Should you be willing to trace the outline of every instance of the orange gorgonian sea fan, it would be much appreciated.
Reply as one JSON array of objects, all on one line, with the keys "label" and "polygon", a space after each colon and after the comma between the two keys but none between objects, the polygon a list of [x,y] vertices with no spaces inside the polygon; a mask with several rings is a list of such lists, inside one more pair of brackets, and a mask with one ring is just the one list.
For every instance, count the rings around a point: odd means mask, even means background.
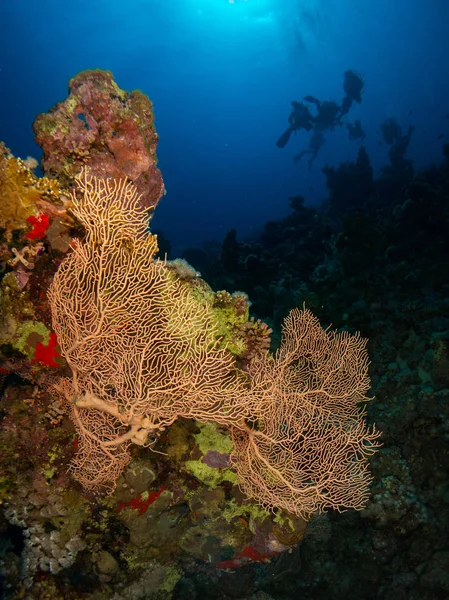
[{"label": "orange gorgonian sea fan", "polygon": [[72,370],[72,378],[61,381],[56,388],[76,427],[79,440],[77,452],[71,470],[85,488],[98,491],[112,489],[117,477],[129,461],[128,444],[150,445],[155,432],[159,432],[181,416],[231,425],[241,420],[248,377],[235,369],[233,355],[218,347],[216,327],[212,317],[212,308],[196,299],[191,288],[176,278],[164,261],[156,260],[157,238],[148,232],[149,210],[141,207],[136,187],[124,180],[92,178],[85,169],[77,178],[77,191],[72,195],[73,213],[85,228],[84,240],[72,240],[72,251],[62,262],[49,289],[49,301],[52,313],[52,323],[63,355]]},{"label": "orange gorgonian sea fan", "polygon": [[315,510],[362,508],[367,501],[370,478],[367,458],[376,450],[379,433],[366,427],[363,404],[369,386],[366,342],[358,335],[324,331],[309,310],[293,310],[285,321],[281,346],[274,358],[266,350],[251,359],[246,374],[238,370],[231,354],[217,345],[218,334],[210,305],[200,301],[163,261],[155,259],[158,243],[148,230],[149,211],[141,206],[135,187],[125,181],[94,178],[84,170],[77,179],[77,192],[72,195],[73,213],[85,228],[85,239],[72,241],[72,252],[63,259],[48,292],[54,326],[62,353],[73,374],[53,385],[77,429],[78,447],[71,469],[76,479],[87,489],[98,492],[114,490],[116,480],[130,459],[129,444],[152,445],[155,435],[180,417],[214,422],[231,428],[234,445],[233,461],[241,488],[250,497],[269,509],[282,508],[307,519]]},{"label": "orange gorgonian sea fan", "polygon": [[371,477],[368,471],[368,457],[374,453],[378,445],[379,431],[369,429],[365,422],[365,409],[359,404],[368,400],[366,396],[369,385],[366,340],[346,332],[338,333],[322,329],[317,318],[308,310],[294,309],[284,321],[282,345],[274,358],[267,353],[254,359],[249,366],[249,373],[252,380],[252,420],[245,429],[233,427],[233,461],[238,474],[239,483],[244,493],[269,509],[283,508],[308,520],[314,512],[331,508],[341,511],[349,508],[362,509],[368,500]]}]

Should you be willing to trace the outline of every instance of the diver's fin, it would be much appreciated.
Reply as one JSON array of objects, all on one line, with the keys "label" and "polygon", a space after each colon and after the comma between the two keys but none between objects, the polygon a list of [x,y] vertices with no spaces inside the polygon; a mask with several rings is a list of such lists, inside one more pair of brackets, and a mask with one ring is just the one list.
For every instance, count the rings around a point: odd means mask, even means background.
[{"label": "diver's fin", "polygon": [[276,143],[277,147],[282,148],[284,148],[288,142],[293,129],[294,128],[290,127],[280,136]]}]

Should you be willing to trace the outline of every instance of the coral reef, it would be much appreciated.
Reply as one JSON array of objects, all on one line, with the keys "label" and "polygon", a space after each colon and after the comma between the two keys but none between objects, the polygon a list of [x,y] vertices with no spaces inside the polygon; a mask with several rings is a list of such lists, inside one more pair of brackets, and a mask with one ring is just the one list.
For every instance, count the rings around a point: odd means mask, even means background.
[{"label": "coral reef", "polygon": [[[449,534],[447,424],[449,420],[449,311],[447,273],[449,229],[449,146],[441,164],[418,174],[395,161],[375,180],[365,155],[356,163],[328,169],[330,198],[320,210],[308,208],[300,196],[290,199],[291,215],[268,224],[260,236],[241,242],[234,231],[227,236],[220,253],[192,251],[188,262],[168,261],[158,274],[161,289],[175,290],[194,307],[202,306],[214,336],[214,352],[222,353],[243,378],[245,394],[253,387],[279,411],[270,431],[264,411],[247,413],[242,427],[231,432],[225,423],[180,417],[151,440],[151,449],[136,444],[127,448],[128,467],[120,472],[112,494],[100,498],[82,488],[69,474],[70,464],[82,448],[84,434],[67,416],[67,399],[52,396],[49,391],[66,380],[73,401],[73,372],[63,357],[53,327],[46,294],[64,258],[87,250],[87,224],[72,211],[82,195],[68,189],[95,147],[89,145],[88,111],[70,114],[68,105],[58,114],[68,116],[84,144],[63,156],[58,139],[53,146],[61,179],[52,179],[55,195],[33,175],[30,163],[16,159],[2,147],[0,177],[15,184],[0,187],[7,201],[2,204],[0,306],[0,584],[7,600],[104,600],[130,598],[209,600],[291,598],[334,600],[433,600],[446,597],[449,591],[447,540]],[[296,459],[314,456],[320,473],[320,453],[313,455],[313,435],[299,434],[289,447],[288,438],[297,425],[287,399],[305,400],[308,393],[317,401],[320,377],[304,377],[304,362],[310,367],[319,344],[286,356],[291,332],[282,340],[278,327],[292,307],[305,304],[326,324],[333,323],[340,333],[318,329],[321,342],[359,347],[359,359],[366,360],[365,347],[354,329],[369,337],[370,373],[376,400],[367,404],[367,420],[382,429],[382,446],[369,463],[373,478],[365,511],[331,511],[305,519],[274,506],[263,485],[279,486],[281,479],[270,470],[274,462],[281,474]],[[244,474],[233,457],[254,460],[256,450],[264,466]],[[364,368],[355,378],[353,410],[366,393]],[[128,95],[116,89],[117,98],[101,96],[103,107],[131,103]],[[126,266],[134,247],[125,233],[118,253]],[[84,311],[84,328],[91,328],[99,305],[93,301]],[[280,460],[264,447],[263,436],[281,444]],[[117,401],[117,387],[104,385],[103,393],[112,403]],[[136,370],[129,369],[125,389],[133,389]],[[352,432],[344,419],[342,428],[334,430],[335,437]],[[94,90],[96,75],[77,89]],[[110,90],[111,79],[105,74],[100,90]],[[156,240],[144,230],[149,245],[155,250]],[[110,362],[110,373],[127,360]],[[113,330],[119,319],[112,316],[107,324]],[[174,332],[173,314],[166,317]],[[104,374],[97,372],[99,388]],[[273,357],[269,348],[280,348]],[[361,454],[370,450],[362,443]]]},{"label": "coral reef", "polygon": [[[5,182],[14,168],[21,186],[2,186],[7,198],[2,244],[0,347],[1,352],[0,501],[2,505],[1,530],[7,542],[0,550],[0,572],[9,598],[91,598],[95,600],[139,596],[146,585],[155,598],[170,597],[182,570],[229,571],[254,564],[262,564],[296,544],[303,534],[305,522],[280,510],[276,517],[242,496],[230,458],[232,447],[231,435],[219,423],[233,424],[233,412],[244,422],[239,407],[245,397],[248,375],[236,365],[238,360],[245,369],[253,358],[268,351],[270,330],[262,321],[248,320],[249,302],[245,293],[214,292],[185,261],[155,262],[156,238],[148,232],[148,213],[156,201],[143,201],[132,183],[84,179],[85,186],[97,189],[90,216],[80,208],[83,196],[69,189],[87,156],[77,162],[62,158],[57,179],[35,178],[26,163],[14,158],[6,149],[3,154]],[[120,311],[99,317],[110,331],[121,322],[118,342],[127,340],[123,323],[132,323],[132,314],[146,318],[130,294],[114,299],[111,289],[122,277],[127,262],[137,260],[133,286],[142,293],[142,275],[158,291],[149,308],[161,312],[157,328],[152,320],[145,347],[157,349],[159,337],[151,337],[164,330],[170,339],[171,353],[159,347],[159,358],[176,358],[177,368],[163,369],[158,383],[149,371],[149,387],[166,386],[147,415],[159,435],[147,439],[156,452],[123,446],[124,453],[112,476],[105,461],[114,454],[108,447],[97,461],[85,450],[95,437],[104,441],[116,424],[97,408],[75,405],[86,396],[87,371],[93,376],[98,355],[87,369],[85,349],[76,356],[74,332],[52,323],[47,294],[49,287],[53,318],[61,289],[57,282],[65,264],[78,287],[95,265],[87,260],[100,241],[107,255],[107,238],[111,243],[110,258],[118,268],[109,270],[120,279],[106,285],[104,298]],[[74,298],[70,284],[58,309],[64,323],[82,312],[82,331],[93,339],[95,315],[93,303],[68,306]],[[102,500],[89,493],[89,483],[103,475],[116,486],[114,493]],[[117,354],[117,346],[108,374],[97,372],[96,391],[130,352],[127,347]],[[95,214],[109,214],[112,237],[94,227]],[[135,438],[142,442],[153,429],[139,421]],[[100,395],[119,393],[118,379],[113,377]],[[71,463],[79,477],[86,489],[81,490],[68,475]],[[73,419],[76,427],[66,417],[77,411],[94,418],[89,421]],[[126,391],[135,374],[132,360],[123,382]],[[126,418],[116,413],[118,430],[130,430]],[[54,130],[53,159],[58,158],[59,130]],[[47,141],[43,132],[51,123],[41,116],[39,131]],[[214,424],[190,420],[212,415]],[[113,201],[114,197],[123,203],[107,206],[99,200]],[[152,192],[163,193],[161,179]],[[160,360],[152,354],[148,359],[154,366]],[[177,417],[178,422],[166,431],[162,430]],[[117,192],[130,185],[126,197]],[[83,574],[74,585],[73,573]],[[203,404],[208,393],[211,401],[208,407]],[[176,382],[166,377],[177,373]],[[86,480],[86,463],[91,471]],[[189,406],[189,397],[198,404]]]},{"label": "coral reef", "polygon": [[110,72],[96,69],[80,72],[69,81],[69,96],[65,101],[58,103],[49,113],[38,115],[33,126],[37,143],[43,148],[42,168],[48,177],[58,180],[64,188],[70,187],[83,166],[88,164],[92,175],[112,177],[118,179],[126,178],[134,183],[140,195],[142,205],[148,208],[154,208],[164,192],[162,177],[157,165],[156,150],[158,139],[154,126],[153,107],[147,96],[138,90],[126,93],[115,82]]}]

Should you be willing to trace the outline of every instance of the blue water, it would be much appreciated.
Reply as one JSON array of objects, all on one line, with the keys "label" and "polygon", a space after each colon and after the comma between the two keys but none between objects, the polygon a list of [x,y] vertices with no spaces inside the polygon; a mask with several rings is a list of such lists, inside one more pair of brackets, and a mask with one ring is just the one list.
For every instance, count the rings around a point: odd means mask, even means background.
[{"label": "blue water", "polygon": [[288,196],[304,195],[308,203],[318,204],[326,197],[325,178],[320,168],[355,159],[360,145],[349,139],[345,126],[326,134],[326,142],[309,173],[306,160],[294,164],[292,157],[307,145],[311,134],[301,130],[283,150],[274,144],[287,125],[291,101],[308,94],[341,102],[343,74],[349,68],[361,73],[365,82],[362,104],[355,104],[344,121],[360,120],[367,134],[366,146],[376,173],[387,161],[388,146],[384,144],[378,127],[386,117],[395,117],[405,130],[411,124],[416,125],[407,155],[418,169],[442,158],[441,145],[449,140],[449,2],[445,0],[249,0],[107,0],[42,0],[3,0],[0,6],[0,137],[16,156],[41,156],[30,129],[35,116],[66,97],[68,79],[82,69],[109,68],[122,89],[141,88],[153,101],[160,141],[158,153],[167,193],[158,206],[153,224],[170,238],[175,249],[223,236],[230,227],[237,228],[241,237],[258,231],[265,221],[288,213]]}]

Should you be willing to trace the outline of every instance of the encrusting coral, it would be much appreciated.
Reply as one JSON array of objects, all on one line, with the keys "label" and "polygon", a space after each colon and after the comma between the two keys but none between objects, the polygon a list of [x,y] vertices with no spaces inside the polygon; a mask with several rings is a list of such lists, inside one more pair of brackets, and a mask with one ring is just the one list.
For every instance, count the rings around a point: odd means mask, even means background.
[{"label": "encrusting coral", "polygon": [[111,71],[97,69],[82,71],[69,81],[69,96],[46,113],[39,114],[33,125],[37,143],[42,147],[43,153],[42,167],[48,176],[56,178],[66,189],[73,184],[75,176],[87,165],[93,175],[117,178],[128,178],[137,187],[142,205],[154,208],[164,192],[164,187],[161,173],[157,166],[156,150],[158,139],[154,126],[154,118],[152,104],[148,97],[137,89],[131,92],[124,91],[115,83]]}]

